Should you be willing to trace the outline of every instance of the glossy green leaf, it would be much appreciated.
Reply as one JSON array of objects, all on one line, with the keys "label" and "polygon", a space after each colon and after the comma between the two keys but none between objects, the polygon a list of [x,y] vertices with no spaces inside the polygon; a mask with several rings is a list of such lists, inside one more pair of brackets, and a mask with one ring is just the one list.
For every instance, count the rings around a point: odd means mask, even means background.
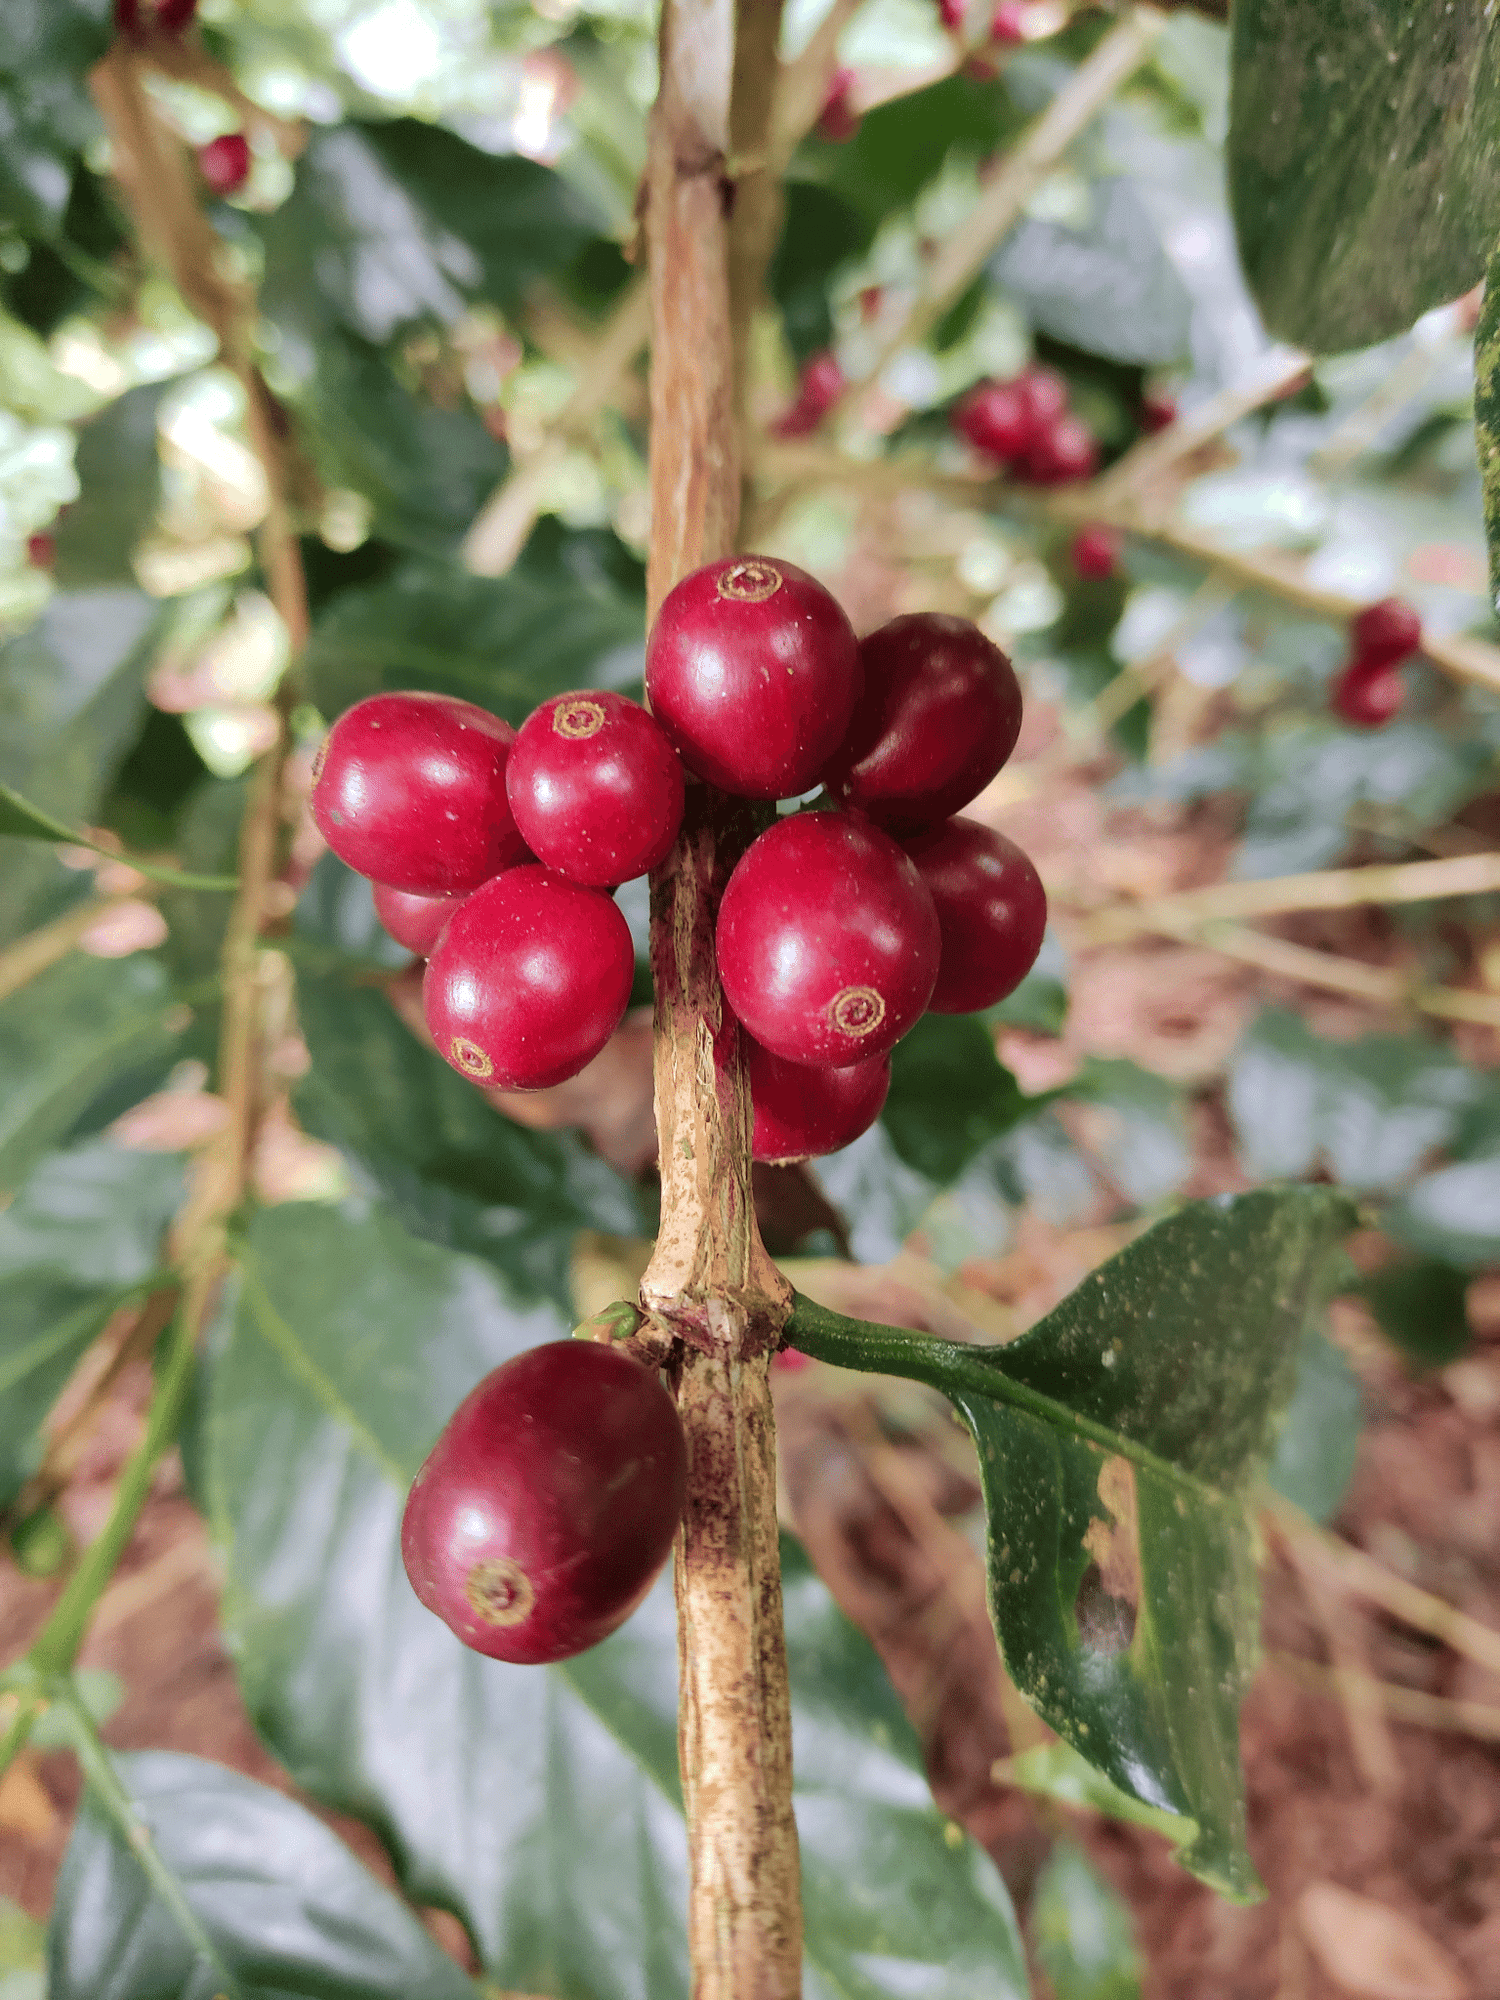
[{"label": "glossy green leaf", "polygon": [[1474,358],[1474,417],[1478,460],[1483,487],[1485,528],[1489,557],[1491,607],[1500,606],[1500,239],[1492,247],[1486,273],[1485,294],[1475,335]]},{"label": "glossy green leaf", "polygon": [[998,1062],[991,1034],[974,1017],[927,1014],[896,1047],[892,1055],[892,1081],[881,1121],[902,1160],[940,1186],[954,1181],[981,1148],[1011,1128],[1032,1109],[1009,1071]]},{"label": "glossy green leaf", "polygon": [[299,983],[299,1017],[313,1062],[296,1093],[297,1112],[310,1131],[339,1145],[380,1189],[407,1230],[430,1241],[474,1253],[494,1264],[528,1297],[551,1296],[564,1311],[569,1309],[567,1269],[573,1234],[582,1225],[631,1236],[641,1232],[644,1217],[628,1186],[573,1133],[533,1132],[499,1113],[401,1022],[384,993],[359,975],[304,973]]},{"label": "glossy green leaf", "polygon": [[1383,1332],[1419,1367],[1439,1367],[1459,1357],[1470,1344],[1471,1332],[1465,1312],[1469,1274],[1437,1258],[1419,1258],[1397,1260],[1366,1278],[1360,1289]]},{"label": "glossy green leaf", "polygon": [[1258,1594],[1243,1493],[1268,1452],[1271,1418],[1288,1396],[1304,1321],[1326,1252],[1353,1221],[1348,1199],[1329,1189],[1285,1189],[1190,1204],[1111,1259],[1025,1336],[1001,1348],[969,1348],[853,1321],[798,1300],[789,1328],[791,1343],[826,1361],[925,1380],[952,1399],[976,1441],[987,1506],[991,1610],[1010,1677],[1054,1729],[1119,1787],[1153,1806],[1197,1822],[1183,1862],[1228,1895],[1247,1897],[1258,1887],[1246,1850],[1236,1723],[1258,1648]]},{"label": "glossy green leaf", "polygon": [[[388,1836],[411,1894],[458,1910],[499,1986],[575,2000],[680,2000],[688,1991],[685,1936],[686,1858],[676,1773],[675,1639],[667,1581],[613,1640],[554,1669],[511,1668],[470,1654],[413,1598],[401,1568],[396,1536],[406,1486],[447,1414],[487,1368],[564,1324],[548,1312],[521,1312],[483,1266],[406,1238],[391,1218],[306,1207],[264,1213],[250,1232],[234,1326],[213,1370],[206,1442],[213,1525],[228,1558],[227,1621],[249,1710],[295,1778],[321,1800],[367,1817]],[[1019,2000],[1026,1983],[1008,1898],[987,1860],[949,1833],[926,1793],[918,1744],[871,1649],[841,1618],[804,1564],[788,1555],[787,1596],[798,1792],[807,1891],[809,2000]]]},{"label": "glossy green leaf", "polygon": [[1030,1926],[1038,1958],[1057,2000],[1140,2000],[1143,1968],[1127,1906],[1075,1842],[1056,1840],[1034,1888],[1030,1914]]},{"label": "glossy green leaf", "polygon": [[182,1011],[172,1002],[162,965],[146,954],[108,961],[74,953],[0,1002],[0,1188],[17,1189],[37,1160],[71,1133],[102,1093],[136,1076],[144,1096],[164,1071],[183,1026]]},{"label": "glossy green leaf", "polygon": [[641,677],[645,610],[639,599],[601,585],[590,590],[567,578],[540,580],[522,569],[500,579],[484,579],[444,565],[411,563],[386,582],[341,593],[314,628],[307,659],[310,688],[323,711],[331,716],[374,691],[419,688],[460,695],[519,724],[538,701],[579,686],[621,686]]},{"label": "glossy green leaf", "polygon": [[136,871],[154,880],[184,889],[232,892],[238,885],[235,877],[190,875],[130,853],[124,855],[44,813],[7,786],[0,784],[0,837],[80,845],[110,859],[126,861]]},{"label": "glossy green leaf", "polygon": [[1439,0],[1238,0],[1232,19],[1229,167],[1231,200],[1244,268],[1271,332],[1321,353],[1360,347],[1407,329],[1421,313],[1472,288],[1484,274],[1500,209],[1500,154],[1493,137],[1500,118],[1500,21],[1490,10]]},{"label": "glossy green leaf", "polygon": [[1304,1337],[1293,1394],[1277,1428],[1275,1446],[1266,1475],[1272,1488],[1318,1522],[1327,1521],[1336,1511],[1354,1473],[1365,1402],[1358,1379],[1341,1350],[1320,1331],[1310,1328]]},{"label": "glossy green leaf", "polygon": [[41,1460],[40,1427],[77,1362],[114,1313],[136,1295],[131,1288],[104,1290],[71,1282],[62,1272],[35,1267],[0,1275],[0,1509],[8,1505]]},{"label": "glossy green leaf", "polygon": [[427,1934],[416,1916],[367,1872],[331,1831],[294,1800],[216,1764],[175,1753],[145,1752],[111,1758],[138,1827],[206,1938],[211,1956],[201,1950],[149,1880],[129,1834],[88,1790],[58,1881],[48,1946],[49,2000],[276,2000],[478,2000],[475,1986]]},{"label": "glossy green leaf", "polygon": [[1176,1847],[1192,1837],[1195,1822],[1150,1805],[1113,1785],[1106,1776],[1065,1741],[1050,1741],[1003,1760],[994,1767],[995,1782],[1013,1786],[1036,1797],[1087,1810],[1159,1833]]},{"label": "glossy green leaf", "polygon": [[3,41],[0,45],[0,214],[33,235],[56,235],[68,202],[77,156],[98,131],[98,119],[87,90],[87,70],[106,50],[110,36],[109,0],[7,0]]}]

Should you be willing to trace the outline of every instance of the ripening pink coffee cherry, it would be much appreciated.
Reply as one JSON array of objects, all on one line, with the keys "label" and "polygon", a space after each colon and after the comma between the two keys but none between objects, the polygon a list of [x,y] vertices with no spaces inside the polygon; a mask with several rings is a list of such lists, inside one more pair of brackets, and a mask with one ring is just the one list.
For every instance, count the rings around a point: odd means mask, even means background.
[{"label": "ripening pink coffee cherry", "polygon": [[831,81],[816,127],[818,135],[827,142],[842,144],[851,141],[858,133],[862,118],[852,105],[852,95],[856,80],[854,70],[840,67]]},{"label": "ripening pink coffee cherry", "polygon": [[375,883],[373,887],[373,899],[377,918],[389,936],[419,957],[428,958],[436,946],[450,918],[463,901],[463,896],[425,896]]},{"label": "ripening pink coffee cherry", "polygon": [[955,818],[903,842],[933,898],[942,937],[939,975],[928,1007],[934,1012],[955,1015],[989,1008],[1013,992],[1034,966],[1045,935],[1047,908],[1044,886],[1028,856],[1011,840],[976,822]]},{"label": "ripening pink coffee cherry", "polygon": [[546,1088],[575,1075],[600,1052],[625,1015],[635,969],[629,926],[610,897],[536,864],[509,868],[465,900],[432,953],[423,984],[423,1014],[438,1051],[459,1073],[487,1086],[522,1090]]},{"label": "ripening pink coffee cherry", "polygon": [[242,133],[231,133],[218,137],[199,148],[197,155],[200,171],[210,190],[223,197],[238,192],[248,180],[251,163],[251,153],[248,141]]},{"label": "ripening pink coffee cherry", "polygon": [[1330,704],[1333,712],[1346,722],[1358,727],[1377,728],[1386,726],[1403,707],[1405,696],[1404,682],[1395,666],[1378,657],[1371,659],[1360,656],[1350,661],[1335,680],[1331,693]]},{"label": "ripening pink coffee cherry", "polygon": [[721,904],[716,935],[720,979],[731,1008],[756,1042],[789,1062],[840,1067],[884,1055],[924,1012],[938,971],[939,937],[936,910],[915,866],[893,841],[860,815],[819,810],[781,819],[753,842],[733,871]]},{"label": "ripening pink coffee cherry", "polygon": [[846,615],[831,594],[808,573],[781,560],[749,555],[706,565],[679,583],[663,602],[646,649],[646,685],[655,719],[690,770],[729,793],[757,799],[791,798],[812,788],[846,732],[861,685],[858,646]]},{"label": "ripening pink coffee cherry", "polygon": [[999,0],[991,19],[990,33],[992,41],[1005,45],[1018,45],[1026,39],[1026,18],[1027,10],[1023,0]]},{"label": "ripening pink coffee cherry", "polygon": [[656,720],[637,704],[611,691],[585,691],[562,695],[540,705],[523,725],[510,752],[506,777],[508,799],[519,831],[539,861],[581,884],[611,888],[657,867],[670,852],[682,818],[685,788],[681,763]]},{"label": "ripening pink coffee cherry", "polygon": [[1057,485],[1091,478],[1098,467],[1099,457],[1097,442],[1086,424],[1074,415],[1062,415],[1040,430],[1027,452],[1023,467],[1026,478],[1038,485]]},{"label": "ripening pink coffee cherry", "polygon": [[426,895],[463,894],[475,889],[522,856],[525,844],[515,826],[505,793],[505,765],[515,733],[506,722],[465,701],[439,693],[405,692],[371,695],[336,720],[315,762],[311,805],[316,824],[333,851],[357,872],[385,885]]},{"label": "ripening pink coffee cherry", "polygon": [[413,1483],[404,1511],[401,1540],[404,1567],[417,1597],[477,1653],[518,1664],[539,1664],[571,1657],[604,1640],[640,1604],[669,1555],[686,1500],[686,1444],[677,1411],[658,1375],[615,1347],[588,1340],[561,1340],[527,1350],[487,1375],[455,1411]]},{"label": "ripening pink coffee cherry", "polygon": [[1066,378],[1054,369],[1040,364],[1032,364],[1016,380],[1032,418],[1036,436],[1040,435],[1068,412],[1070,392]]},{"label": "ripening pink coffee cherry", "polygon": [[1073,539],[1069,552],[1073,570],[1082,579],[1092,581],[1107,581],[1116,574],[1122,541],[1117,532],[1107,527],[1093,525],[1080,530]]},{"label": "ripening pink coffee cherry", "polygon": [[825,780],[833,794],[895,832],[915,831],[947,817],[972,800],[999,771],[1015,746],[1021,723],[1022,695],[1008,657],[972,623],[946,614],[920,613],[898,616],[860,643],[865,688],[844,743],[826,770]]},{"label": "ripening pink coffee cherry", "polygon": [[1422,637],[1421,617],[1410,604],[1398,597],[1390,596],[1365,608],[1350,623],[1351,644],[1355,658],[1364,664],[1390,666],[1408,658],[1419,650]]},{"label": "ripening pink coffee cherry", "polygon": [[818,1068],[780,1058],[746,1035],[747,1069],[753,1109],[752,1157],[758,1161],[780,1164],[826,1156],[852,1143],[873,1125],[883,1107],[890,1086],[890,1057],[886,1054],[839,1068]]}]

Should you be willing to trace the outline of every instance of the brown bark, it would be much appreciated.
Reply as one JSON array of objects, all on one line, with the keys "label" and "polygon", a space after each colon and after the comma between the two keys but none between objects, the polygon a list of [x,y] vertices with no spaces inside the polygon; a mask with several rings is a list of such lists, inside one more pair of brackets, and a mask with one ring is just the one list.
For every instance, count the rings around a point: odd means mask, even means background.
[{"label": "brown bark", "polygon": [[[725,1022],[712,945],[718,900],[731,866],[759,824],[753,809],[694,785],[679,844],[652,884],[652,956],[656,990],[656,1105],[662,1180],[662,1231],[641,1287],[642,1304],[683,1338],[676,1392],[689,1444],[689,1497],[676,1562],[681,1690],[679,1740],[690,1849],[689,1935],[695,2000],[795,2000],[801,1989],[800,1877],[791,1795],[791,1752],[775,1503],[775,1440],[766,1370],[790,1296],[759,1240],[751,1189],[748,1096],[732,1023]],[[665,0],[661,32],[661,89],[652,124],[646,218],[653,323],[651,469],[653,524],[648,580],[650,614],[683,574],[734,549],[740,501],[734,318],[730,298],[729,149],[732,16],[728,0]],[[745,265],[736,296],[754,298],[761,279]]]}]

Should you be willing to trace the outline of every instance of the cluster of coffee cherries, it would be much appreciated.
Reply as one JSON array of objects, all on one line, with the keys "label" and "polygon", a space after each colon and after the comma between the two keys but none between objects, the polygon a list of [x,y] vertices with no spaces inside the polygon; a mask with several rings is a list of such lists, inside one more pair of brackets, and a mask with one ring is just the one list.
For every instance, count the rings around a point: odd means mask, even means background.
[{"label": "cluster of coffee cherries", "polygon": [[1350,656],[1333,683],[1331,706],[1340,719],[1357,726],[1376,729],[1390,722],[1403,706],[1405,691],[1399,669],[1419,651],[1422,637],[1421,619],[1413,607],[1398,597],[1387,597],[1367,607],[1350,622]]},{"label": "cluster of coffee cherries", "polygon": [[1048,367],[1032,366],[1010,380],[982,380],[952,408],[952,428],[981,454],[1007,467],[1014,478],[1033,485],[1054,485],[1090,478],[1099,466],[1099,446],[1090,428],[1070,407],[1069,387],[1063,376]]},{"label": "cluster of coffee cherries", "polygon": [[665,600],[647,646],[646,684],[654,715],[690,770],[726,792],[754,800],[794,800],[824,786],[828,803],[780,817],[751,843],[733,870],[721,901],[716,937],[719,976],[727,1005],[722,1047],[734,1020],[746,1036],[755,1158],[771,1161],[817,1156],[847,1145],[875,1122],[888,1091],[890,1050],[927,1010],[955,1014],[987,1008],[1010,993],[1035,963],[1046,924],[1046,896],[1032,863],[1012,841],[958,814],[997,773],[1014,747],[1021,720],[1021,693],[1007,657],[970,622],[937,613],[902,615],[858,642],[841,606],[815,579],[791,564],[753,555],[709,564],[683,581]]},{"label": "cluster of coffee cherries", "polygon": [[539,1089],[565,1081],[596,1056],[624,1017],[635,973],[632,935],[610,891],[663,862],[675,840],[684,804],[683,768],[659,726],[641,706],[611,691],[562,694],[540,705],[518,731],[481,707],[441,693],[397,692],[370,696],[337,719],[319,756],[312,797],[313,817],[336,854],[375,884],[375,910],[390,935],[428,961],[423,991],[424,1014],[438,1050],[462,1075],[496,1088]]}]

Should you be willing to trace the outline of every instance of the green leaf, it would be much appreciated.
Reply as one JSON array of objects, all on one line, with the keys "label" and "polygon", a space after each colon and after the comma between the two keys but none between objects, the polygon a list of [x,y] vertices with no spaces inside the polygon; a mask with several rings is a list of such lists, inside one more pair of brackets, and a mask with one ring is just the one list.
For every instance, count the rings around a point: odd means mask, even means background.
[{"label": "green leaf", "polygon": [[1237,1749],[1238,1709],[1257,1654],[1258,1593],[1243,1493],[1267,1451],[1271,1416],[1286,1399],[1310,1297],[1326,1252],[1353,1221],[1348,1199],[1329,1189],[1282,1189],[1191,1204],[1137,1239],[1024,1336],[1002,1348],[969,1348],[844,1319],[798,1299],[788,1330],[792,1344],[826,1361],[928,1381],[952,1400],[976,1440],[988,1515],[991,1611],[1011,1678],[1052,1727],[1118,1786],[1150,1805],[1197,1822],[1183,1862],[1231,1897],[1253,1896],[1258,1885],[1244,1845],[1245,1813]]},{"label": "green leaf", "polygon": [[1310,1327],[1303,1340],[1294,1392],[1280,1422],[1267,1477],[1272,1488],[1318,1522],[1326,1521],[1336,1512],[1354,1472],[1364,1408],[1360,1382],[1339,1348],[1317,1329]]},{"label": "green leaf", "polygon": [[1244,268],[1270,331],[1319,353],[1371,344],[1408,328],[1424,311],[1468,291],[1484,274],[1500,209],[1500,152],[1493,140],[1500,114],[1500,19],[1484,8],[1455,6],[1448,0],[1238,0],[1232,18],[1229,166],[1231,200]]},{"label": "green leaf", "polygon": [[1093,1104],[1101,1114],[1090,1137],[1090,1149],[1098,1155],[1122,1193],[1137,1207],[1150,1207],[1178,1189],[1192,1167],[1180,1091],[1170,1082],[1126,1059],[1091,1057],[1058,1096]]},{"label": "green leaf", "polygon": [[991,156],[1024,127],[1027,117],[1010,102],[1004,91],[965,76],[956,76],[866,113],[853,140],[845,145],[807,145],[798,159],[798,174],[830,188],[864,218],[867,239],[892,211],[906,207],[935,176],[951,149],[977,160]]},{"label": "green leaf", "polygon": [[1413,1361],[1422,1367],[1442,1366],[1464,1354],[1472,1339],[1466,1312],[1468,1273],[1436,1258],[1411,1258],[1389,1265],[1364,1280],[1360,1288],[1383,1332]]},{"label": "green leaf", "polygon": [[1076,1808],[1086,1809],[1129,1824],[1146,1827],[1178,1846],[1193,1835],[1194,1822],[1145,1803],[1117,1787],[1066,1742],[1053,1741],[1001,1761],[994,1770],[995,1782],[1014,1786],[1034,1796]]},{"label": "green leaf", "polygon": [[1486,274],[1485,294],[1475,335],[1474,360],[1474,412],[1477,453],[1483,488],[1485,526],[1489,557],[1491,608],[1500,605],[1500,241],[1492,250]]},{"label": "green leaf", "polygon": [[165,390],[153,382],[130,390],[116,399],[80,428],[75,463],[81,490],[78,498],[59,516],[52,531],[56,544],[55,578],[63,589],[133,582],[132,552],[154,521],[159,503],[162,473],[157,446],[157,414]]},{"label": "green leaf", "polygon": [[409,1232],[490,1261],[527,1297],[548,1296],[569,1311],[568,1264],[575,1230],[586,1226],[626,1235],[640,1234],[643,1216],[627,1185],[574,1135],[529,1131],[501,1114],[399,1020],[384,992],[357,975],[305,973],[299,981],[299,1018],[313,1060],[295,1095],[299,1114],[309,1131],[340,1146],[377,1185]]},{"label": "green leaf", "polygon": [[137,1076],[144,1096],[164,1070],[183,1026],[168,990],[165,972],[154,958],[142,955],[105,961],[75,952],[0,1003],[0,1189],[16,1189],[39,1159],[73,1130],[103,1092]]},{"label": "green leaf", "polygon": [[454,567],[412,562],[387,581],[341,593],[315,626],[305,665],[313,698],[332,716],[373,691],[417,688],[462,695],[518,724],[543,698],[581,686],[619,686],[641,677],[644,607],[634,596],[600,585],[592,589],[570,579],[541,580],[521,570],[499,579],[472,577]]},{"label": "green leaf", "polygon": [[1500,1156],[1465,1160],[1420,1177],[1386,1216],[1387,1232],[1410,1248],[1453,1265],[1472,1267],[1500,1262]]},{"label": "green leaf", "polygon": [[7,786],[0,784],[0,838],[13,838],[79,845],[112,860],[123,861],[139,873],[177,888],[231,892],[239,886],[236,877],[189,875],[136,855],[118,852],[45,814]]},{"label": "green leaf", "polygon": [[[410,1894],[458,1910],[499,1986],[575,2000],[682,2000],[688,1990],[685,1935],[686,1855],[676,1772],[675,1633],[668,1584],[607,1644],[553,1669],[512,1668],[466,1651],[413,1597],[400,1566],[397,1530],[406,1487],[451,1408],[484,1372],[527,1344],[565,1330],[557,1315],[519,1312],[491,1271],[406,1237],[392,1220],[307,1206],[262,1213],[248,1235],[238,1313],[212,1373],[206,1447],[214,1529],[229,1561],[226,1615],[251,1716],[298,1781],[323,1802],[368,1818],[388,1837]],[[807,1912],[808,2000],[1019,2000],[1026,1983],[1008,1898],[987,1859],[951,1834],[925,1791],[918,1743],[870,1647],[839,1615],[803,1561],[787,1554],[787,1616]]]},{"label": "green leaf", "polygon": [[414,1914],[367,1872],[334,1835],[298,1803],[233,1771],[192,1756],[147,1751],[112,1758],[136,1821],[210,1943],[215,1959],[206,1962],[148,1879],[130,1836],[88,1791],[59,1876],[48,1945],[49,2000],[210,2000],[478,2000],[474,1985],[429,1936]]},{"label": "green leaf", "polygon": [[0,213],[27,232],[45,237],[58,233],[67,204],[78,154],[98,130],[98,119],[87,90],[86,72],[108,47],[110,36],[109,0],[7,0],[4,43],[0,47]]},{"label": "green leaf", "polygon": [[72,1282],[60,1272],[36,1268],[0,1275],[0,1508],[7,1507],[42,1459],[40,1427],[77,1362],[117,1309],[135,1296],[135,1287],[104,1291]]},{"label": "green leaf", "polygon": [[433,318],[450,325],[476,297],[513,309],[539,279],[568,265],[601,230],[601,221],[552,170],[517,155],[485,153],[439,126],[400,118],[380,124],[349,121],[315,134],[298,163],[296,186],[286,203],[255,222],[265,245],[267,278],[260,305],[270,317],[314,336],[336,322],[369,343],[383,344],[404,327]]},{"label": "green leaf", "polygon": [[1135,1942],[1129,1909],[1076,1843],[1057,1839],[1035,1886],[1031,1908],[1031,1924],[1037,1955],[1057,2000],[1140,2000],[1143,1967]]},{"label": "green leaf", "polygon": [[0,1898],[0,2000],[46,2000],[45,1969],[45,1929],[17,1905],[5,1898]]},{"label": "green leaf", "polygon": [[1010,1129],[1035,1108],[1023,1095],[1010,1072],[999,1063],[991,1034],[974,1017],[925,1014],[892,1053],[892,1086],[881,1119],[898,1154],[906,1163],[941,1186],[953,1182],[983,1146]]}]

